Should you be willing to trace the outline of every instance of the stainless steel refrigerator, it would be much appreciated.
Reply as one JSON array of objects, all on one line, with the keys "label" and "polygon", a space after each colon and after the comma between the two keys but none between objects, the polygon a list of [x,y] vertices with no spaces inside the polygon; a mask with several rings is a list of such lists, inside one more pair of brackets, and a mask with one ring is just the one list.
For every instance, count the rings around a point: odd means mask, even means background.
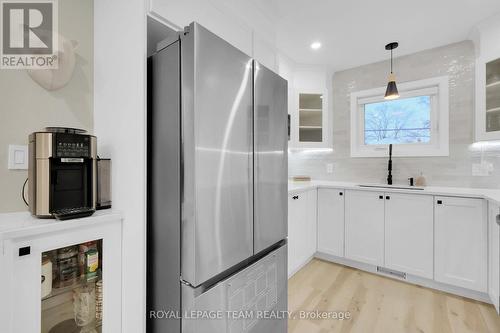
[{"label": "stainless steel refrigerator", "polygon": [[285,313],[287,307],[287,81],[197,23],[193,23],[172,40],[164,42],[162,47],[148,59],[148,167],[147,312],[148,332],[219,333],[229,332],[282,333],[287,332],[287,319]]}]

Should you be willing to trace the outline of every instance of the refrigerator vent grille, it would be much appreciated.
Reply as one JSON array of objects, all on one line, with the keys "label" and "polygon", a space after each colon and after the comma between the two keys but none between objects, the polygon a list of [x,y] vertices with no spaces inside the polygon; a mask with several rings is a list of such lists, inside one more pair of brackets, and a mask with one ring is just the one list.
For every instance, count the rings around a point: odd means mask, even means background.
[{"label": "refrigerator vent grille", "polygon": [[402,272],[385,268],[383,267],[377,266],[377,272],[381,273],[395,277],[401,278],[406,280],[407,276],[408,275],[404,272]]}]

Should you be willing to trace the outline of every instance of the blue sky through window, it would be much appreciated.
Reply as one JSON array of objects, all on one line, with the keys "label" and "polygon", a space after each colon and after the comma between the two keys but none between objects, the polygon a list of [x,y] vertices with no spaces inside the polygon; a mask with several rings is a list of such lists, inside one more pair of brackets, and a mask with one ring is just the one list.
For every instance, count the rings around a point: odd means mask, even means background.
[{"label": "blue sky through window", "polygon": [[429,143],[431,134],[431,96],[417,96],[419,97],[404,98],[388,101],[364,104],[364,133],[366,145],[395,144],[404,144]]}]

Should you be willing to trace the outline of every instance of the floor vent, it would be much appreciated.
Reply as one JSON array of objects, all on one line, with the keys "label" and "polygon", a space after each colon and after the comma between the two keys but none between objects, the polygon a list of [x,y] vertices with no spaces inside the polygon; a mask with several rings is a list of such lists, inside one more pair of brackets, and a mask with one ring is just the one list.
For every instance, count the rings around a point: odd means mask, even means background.
[{"label": "floor vent", "polygon": [[385,268],[383,267],[377,266],[377,272],[389,275],[403,279],[405,279],[406,281],[407,276],[405,272],[402,272]]}]

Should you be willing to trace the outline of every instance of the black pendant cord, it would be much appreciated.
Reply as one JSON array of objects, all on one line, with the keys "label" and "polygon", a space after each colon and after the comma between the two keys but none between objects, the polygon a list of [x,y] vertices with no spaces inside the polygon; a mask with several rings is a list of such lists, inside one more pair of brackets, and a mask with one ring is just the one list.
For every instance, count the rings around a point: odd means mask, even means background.
[{"label": "black pendant cord", "polygon": [[391,49],[391,63],[390,61],[391,65],[391,74],[393,74],[393,49]]},{"label": "black pendant cord", "polygon": [[393,184],[392,173],[392,144],[390,144],[389,147],[389,153],[388,170],[387,183],[388,185],[392,185]]},{"label": "black pendant cord", "polygon": [[391,52],[391,60],[390,58],[391,64],[391,75],[393,72],[393,50],[399,46],[399,43],[397,42],[391,42],[385,46],[385,49]]}]

